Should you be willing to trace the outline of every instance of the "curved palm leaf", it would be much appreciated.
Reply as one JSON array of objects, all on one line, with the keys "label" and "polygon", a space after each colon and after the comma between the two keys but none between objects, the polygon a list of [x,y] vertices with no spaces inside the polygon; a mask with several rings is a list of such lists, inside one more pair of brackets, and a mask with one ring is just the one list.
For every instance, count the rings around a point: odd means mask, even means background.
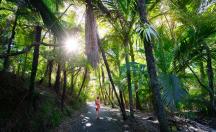
[{"label": "curved palm leaf", "polygon": [[159,81],[162,87],[162,98],[165,104],[172,109],[175,110],[177,103],[181,100],[187,95],[187,92],[184,88],[183,90],[182,84],[180,80],[176,75],[172,74],[160,74],[159,77]]}]

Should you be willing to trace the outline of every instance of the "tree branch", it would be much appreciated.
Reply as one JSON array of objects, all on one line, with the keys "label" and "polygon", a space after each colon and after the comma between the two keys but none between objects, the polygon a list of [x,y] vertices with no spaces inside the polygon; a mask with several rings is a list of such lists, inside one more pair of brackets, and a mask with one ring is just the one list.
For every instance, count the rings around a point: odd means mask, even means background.
[{"label": "tree branch", "polygon": [[28,46],[22,50],[21,51],[13,52],[9,54],[0,54],[0,58],[3,58],[11,56],[15,56],[29,52],[34,45],[33,43],[32,45]]},{"label": "tree branch", "polygon": [[207,87],[203,84],[199,78],[193,70],[188,64],[187,66],[193,74],[197,80],[200,85],[206,90],[209,92],[212,92],[207,88],[209,87]]}]

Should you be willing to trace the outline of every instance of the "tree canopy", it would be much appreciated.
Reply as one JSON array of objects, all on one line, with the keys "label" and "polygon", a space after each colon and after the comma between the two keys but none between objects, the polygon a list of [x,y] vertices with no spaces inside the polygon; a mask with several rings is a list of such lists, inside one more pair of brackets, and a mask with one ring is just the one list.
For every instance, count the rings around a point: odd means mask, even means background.
[{"label": "tree canopy", "polygon": [[[56,98],[61,100],[61,110],[67,109],[68,102],[82,102],[93,101],[98,95],[104,104],[119,108],[123,119],[125,120],[134,119],[137,111],[146,112],[153,112],[159,122],[159,126],[160,130],[165,132],[174,131],[170,119],[170,115],[182,116],[186,118],[194,119],[198,119],[201,113],[205,118],[210,117],[215,118],[216,114],[216,101],[215,90],[216,74],[216,4],[216,0],[0,0],[0,67],[2,76],[13,74],[17,77],[23,79],[27,88],[27,94],[25,97],[30,102],[27,108],[35,108],[35,102],[37,93],[42,85],[47,90],[55,91]],[[3,91],[7,91],[7,87],[0,86]],[[128,113],[126,109],[130,109]]]}]

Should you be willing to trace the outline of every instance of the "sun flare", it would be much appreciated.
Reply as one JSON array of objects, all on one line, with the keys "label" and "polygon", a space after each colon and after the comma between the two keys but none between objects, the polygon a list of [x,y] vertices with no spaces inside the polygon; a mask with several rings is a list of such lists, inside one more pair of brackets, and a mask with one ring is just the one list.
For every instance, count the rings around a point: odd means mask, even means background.
[{"label": "sun flare", "polygon": [[80,52],[81,48],[80,50],[80,44],[78,39],[74,38],[67,38],[64,43],[66,51],[76,53],[76,52]]}]

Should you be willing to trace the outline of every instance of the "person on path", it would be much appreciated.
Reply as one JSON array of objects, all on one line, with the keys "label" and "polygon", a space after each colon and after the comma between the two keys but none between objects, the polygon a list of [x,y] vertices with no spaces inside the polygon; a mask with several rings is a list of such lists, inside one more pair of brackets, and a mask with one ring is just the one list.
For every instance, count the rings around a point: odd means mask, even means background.
[{"label": "person on path", "polygon": [[100,100],[98,96],[95,101],[96,109],[96,116],[97,120],[99,118],[99,114],[100,104]]}]

